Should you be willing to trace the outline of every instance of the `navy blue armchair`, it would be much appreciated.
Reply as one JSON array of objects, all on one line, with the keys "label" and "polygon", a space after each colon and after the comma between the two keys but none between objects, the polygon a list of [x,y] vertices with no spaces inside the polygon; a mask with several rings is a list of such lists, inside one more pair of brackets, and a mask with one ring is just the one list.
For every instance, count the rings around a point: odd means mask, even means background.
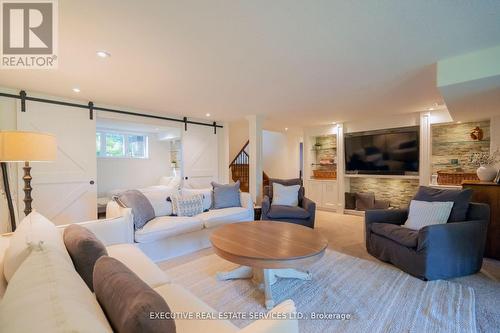
[{"label": "navy blue armchair", "polygon": [[[262,209],[261,220],[266,220],[286,222],[298,224],[312,228],[314,228],[316,205],[313,201],[305,197],[305,191],[302,185],[302,179],[299,178],[295,179],[284,180],[280,179],[269,179],[269,186],[264,186],[264,197],[262,203]],[[276,205],[272,205],[273,191],[272,192],[274,182],[281,184],[285,186],[297,185],[301,185],[298,195],[299,206],[295,207]]]},{"label": "navy blue armchair", "polygon": [[426,226],[418,231],[400,227],[407,220],[408,210],[367,210],[365,216],[366,248],[369,253],[383,261],[391,263],[406,272],[423,280],[447,279],[476,273],[481,269],[486,238],[487,227],[489,220],[490,209],[487,204],[470,203],[468,209],[465,221],[449,222],[445,224]]}]

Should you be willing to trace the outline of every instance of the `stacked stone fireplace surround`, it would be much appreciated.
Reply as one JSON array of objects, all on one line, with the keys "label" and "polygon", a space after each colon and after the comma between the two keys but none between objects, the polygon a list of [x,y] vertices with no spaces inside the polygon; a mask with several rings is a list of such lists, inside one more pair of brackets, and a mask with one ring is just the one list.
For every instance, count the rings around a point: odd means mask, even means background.
[{"label": "stacked stone fireplace surround", "polygon": [[374,192],[376,200],[377,199],[390,201],[391,207],[398,208],[406,208],[417,191],[419,186],[419,179],[401,179],[379,178],[350,178],[350,193],[361,192]]}]

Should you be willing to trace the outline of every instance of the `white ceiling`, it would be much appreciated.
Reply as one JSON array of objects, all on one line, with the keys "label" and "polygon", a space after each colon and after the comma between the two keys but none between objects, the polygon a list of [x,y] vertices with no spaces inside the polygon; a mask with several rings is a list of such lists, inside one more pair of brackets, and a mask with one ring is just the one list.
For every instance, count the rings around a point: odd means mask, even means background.
[{"label": "white ceiling", "polygon": [[[249,1],[221,0],[201,1],[59,0],[59,70],[0,70],[0,85],[78,99],[91,100],[95,103],[135,108],[146,112],[204,118],[208,111],[212,119],[232,121],[248,114],[266,115],[268,127],[306,126],[363,118],[372,115],[415,112],[442,100],[436,85],[435,64],[440,59],[500,44],[500,0],[467,1],[445,0],[342,1],[326,0],[253,0]],[[96,50],[107,50],[113,55],[108,59],[96,58]],[[73,86],[82,89],[79,94],[72,93]]]}]

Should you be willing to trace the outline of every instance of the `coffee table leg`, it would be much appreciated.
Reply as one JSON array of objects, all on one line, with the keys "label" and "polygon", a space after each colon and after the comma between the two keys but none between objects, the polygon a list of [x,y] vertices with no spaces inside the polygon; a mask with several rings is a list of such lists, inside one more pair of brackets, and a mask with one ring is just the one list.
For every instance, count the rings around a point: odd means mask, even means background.
[{"label": "coffee table leg", "polygon": [[309,272],[304,272],[294,269],[274,269],[273,271],[272,269],[272,274],[277,277],[284,278],[291,278],[303,280],[311,280],[313,275]]},{"label": "coffee table leg", "polygon": [[265,303],[266,309],[271,310],[274,306],[274,302],[272,294],[271,283],[271,278],[272,270],[268,269],[263,269],[264,287],[265,299]]},{"label": "coffee table leg", "polygon": [[217,275],[217,279],[220,281],[228,280],[233,279],[241,279],[252,278],[253,274],[253,271],[251,267],[245,266],[240,266],[230,271],[224,272],[218,272]]}]

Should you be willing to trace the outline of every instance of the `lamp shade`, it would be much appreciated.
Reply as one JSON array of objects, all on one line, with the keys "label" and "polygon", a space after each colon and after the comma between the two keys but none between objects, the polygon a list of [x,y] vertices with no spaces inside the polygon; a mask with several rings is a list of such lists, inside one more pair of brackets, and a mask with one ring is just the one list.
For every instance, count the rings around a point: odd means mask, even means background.
[{"label": "lamp shade", "polygon": [[56,152],[57,148],[55,136],[48,134],[35,132],[15,131],[0,131],[0,162],[19,162],[52,161],[56,159]]}]

